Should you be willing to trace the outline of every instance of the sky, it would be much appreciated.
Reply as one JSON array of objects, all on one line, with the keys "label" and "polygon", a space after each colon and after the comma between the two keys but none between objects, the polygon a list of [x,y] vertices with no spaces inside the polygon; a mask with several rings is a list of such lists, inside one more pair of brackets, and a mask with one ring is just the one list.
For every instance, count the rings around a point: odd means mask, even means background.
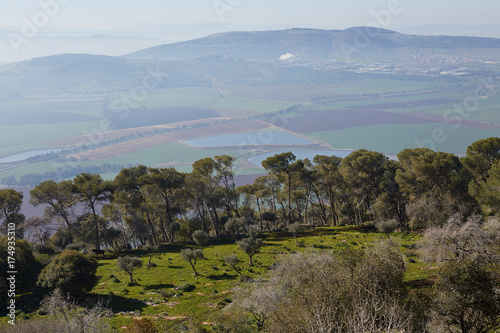
[{"label": "sky", "polygon": [[[354,26],[376,26],[402,32],[426,34],[456,34],[486,37],[500,37],[500,1],[495,0],[280,0],[0,0],[0,62],[25,60],[34,57],[59,53],[95,53],[111,55],[121,55],[142,48],[205,36],[212,33],[229,30],[254,30],[300,28],[342,29]],[[74,39],[98,34],[106,34],[150,38],[150,40],[122,40],[94,42]],[[60,38],[70,36],[73,40]],[[454,25],[461,25],[460,30]]]},{"label": "sky", "polygon": [[354,26],[365,25],[373,20],[374,14],[395,7],[387,21],[391,24],[459,24],[474,25],[499,24],[500,1],[496,0],[326,0],[115,0],[1,0],[0,5],[0,28],[13,28],[22,26],[24,18],[32,19],[42,8],[43,4],[52,8],[58,7],[50,19],[49,26],[106,27],[120,26],[133,23],[175,24],[226,23],[249,25],[254,24],[313,25],[338,26]]}]

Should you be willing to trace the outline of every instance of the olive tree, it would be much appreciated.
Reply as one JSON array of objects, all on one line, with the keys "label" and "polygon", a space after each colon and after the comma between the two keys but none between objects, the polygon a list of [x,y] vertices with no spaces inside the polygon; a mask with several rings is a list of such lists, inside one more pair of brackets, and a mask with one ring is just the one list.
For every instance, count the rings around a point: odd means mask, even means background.
[{"label": "olive tree", "polygon": [[202,251],[198,249],[192,250],[194,249],[184,249],[181,251],[181,255],[182,259],[190,264],[194,272],[195,276],[199,275],[195,268],[195,266],[198,260],[204,259],[204,256]]},{"label": "olive tree", "polygon": [[134,284],[133,277],[133,273],[135,268],[139,268],[142,267],[143,263],[141,259],[137,257],[124,256],[126,257],[122,257],[118,258],[117,262],[117,266],[119,270],[125,271],[129,275],[131,284]]},{"label": "olive tree", "polygon": [[202,252],[203,250],[204,245],[208,243],[209,239],[210,239],[208,234],[204,231],[202,230],[198,230],[194,232],[193,233],[191,236],[194,241],[201,249]]},{"label": "olive tree", "polygon": [[232,267],[235,272],[242,276],[242,274],[236,266],[239,262],[238,256],[235,254],[231,254],[233,255],[229,255],[224,258],[225,263]]},{"label": "olive tree", "polygon": [[249,237],[241,240],[237,242],[239,249],[243,250],[248,256],[249,258],[249,266],[253,266],[253,257],[263,245],[263,241],[254,237]]}]

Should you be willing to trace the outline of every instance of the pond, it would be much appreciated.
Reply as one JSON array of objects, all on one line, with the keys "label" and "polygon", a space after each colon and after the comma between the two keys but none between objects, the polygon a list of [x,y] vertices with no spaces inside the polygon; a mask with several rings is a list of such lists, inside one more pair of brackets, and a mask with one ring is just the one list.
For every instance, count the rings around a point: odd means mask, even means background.
[{"label": "pond", "polygon": [[37,150],[27,151],[11,155],[1,158],[0,159],[0,163],[9,163],[20,162],[32,157],[39,155],[48,154],[52,152],[58,152],[62,150],[63,149],[57,148],[55,149],[49,149]]},{"label": "pond", "polygon": [[313,142],[286,132],[278,131],[263,131],[259,132],[254,132],[231,134],[212,136],[196,139],[188,140],[184,140],[185,143],[198,147],[210,147],[233,146],[240,146],[273,145],[303,145],[312,144]]}]

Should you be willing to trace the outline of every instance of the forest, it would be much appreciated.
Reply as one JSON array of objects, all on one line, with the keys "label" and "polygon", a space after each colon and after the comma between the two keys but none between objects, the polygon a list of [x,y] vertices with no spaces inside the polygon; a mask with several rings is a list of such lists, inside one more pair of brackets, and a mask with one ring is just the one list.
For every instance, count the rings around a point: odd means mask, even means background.
[{"label": "forest", "polygon": [[[173,168],[151,168],[141,165],[122,169],[113,181],[104,181],[99,174],[81,173],[71,180],[42,182],[31,191],[30,204],[46,206],[45,215],[26,219],[20,212],[23,194],[11,189],[0,189],[1,254],[0,267],[3,276],[7,270],[10,236],[17,240],[15,245],[19,269],[18,293],[32,293],[40,287],[46,302],[58,302],[61,309],[71,306],[62,295],[85,295],[98,283],[96,256],[118,256],[118,268],[130,274],[130,283],[134,286],[133,268],[142,266],[142,261],[126,256],[141,248],[152,253],[169,244],[193,243],[201,246],[201,250],[183,249],[181,255],[197,276],[196,262],[203,260],[203,245],[218,240],[235,240],[253,266],[252,257],[262,247],[263,235],[288,232],[295,238],[298,231],[326,227],[351,226],[385,234],[387,239],[367,249],[318,250],[291,254],[272,264],[267,273],[258,281],[241,273],[237,258],[226,257],[225,262],[239,274],[243,285],[232,291],[232,303],[223,313],[236,313],[210,328],[197,325],[186,326],[185,332],[495,332],[500,329],[500,221],[497,216],[500,205],[500,138],[493,137],[472,143],[463,157],[424,148],[402,150],[394,160],[374,151],[358,150],[343,159],[333,156],[318,155],[312,160],[297,160],[291,151],[267,158],[262,164],[267,174],[256,179],[254,183],[237,187],[234,182],[233,156],[224,155],[195,161],[191,173],[178,172]],[[426,288],[414,290],[404,283],[405,261],[392,236],[395,232],[418,235],[422,238],[416,249],[425,260],[439,267],[438,277]],[[84,312],[96,323],[105,322],[107,309]],[[111,328],[89,328],[80,322],[71,332],[105,332]],[[0,290],[3,296],[8,293],[8,284],[2,278]],[[151,332],[138,324],[129,332]],[[9,327],[12,332],[24,332],[20,324],[16,329]],[[72,275],[79,276],[78,281],[69,281]],[[43,262],[34,257],[44,253]],[[50,294],[55,288],[63,293]],[[1,314],[8,306],[2,303]]]}]

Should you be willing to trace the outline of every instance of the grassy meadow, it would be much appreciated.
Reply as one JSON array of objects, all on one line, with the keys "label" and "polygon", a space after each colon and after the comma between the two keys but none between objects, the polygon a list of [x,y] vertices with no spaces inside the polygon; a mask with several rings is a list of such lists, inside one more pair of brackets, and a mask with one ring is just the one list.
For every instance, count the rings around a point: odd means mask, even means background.
[{"label": "grassy meadow", "polygon": [[[213,323],[223,307],[232,301],[232,289],[243,284],[252,285],[247,282],[240,282],[240,275],[224,262],[224,257],[236,253],[241,261],[237,267],[241,273],[254,279],[265,279],[271,265],[285,256],[298,252],[324,251],[328,252],[341,250],[347,248],[365,249],[381,241],[387,241],[387,237],[370,229],[355,227],[331,227],[306,230],[299,233],[296,242],[290,233],[262,234],[264,245],[254,257],[254,267],[248,265],[248,256],[238,248],[233,239],[219,240],[214,244],[206,246],[203,250],[206,259],[198,262],[195,267],[200,275],[195,277],[189,264],[181,259],[180,250],[184,248],[195,248],[190,243],[163,246],[160,252],[155,253],[151,261],[156,267],[147,268],[149,253],[139,250],[127,253],[128,255],[141,257],[144,266],[136,270],[134,274],[135,285],[129,286],[130,279],[128,274],[117,269],[115,257],[100,259],[97,273],[100,277],[99,284],[94,288],[93,293],[104,296],[111,300],[111,305],[115,314],[112,325],[117,329],[126,327],[135,318],[148,318],[158,327],[170,327],[183,321],[190,320],[197,322]],[[410,234],[394,234],[390,237],[406,256],[407,274],[406,278],[409,288],[417,286],[432,275],[432,271],[420,258],[415,246],[421,236]]]}]

